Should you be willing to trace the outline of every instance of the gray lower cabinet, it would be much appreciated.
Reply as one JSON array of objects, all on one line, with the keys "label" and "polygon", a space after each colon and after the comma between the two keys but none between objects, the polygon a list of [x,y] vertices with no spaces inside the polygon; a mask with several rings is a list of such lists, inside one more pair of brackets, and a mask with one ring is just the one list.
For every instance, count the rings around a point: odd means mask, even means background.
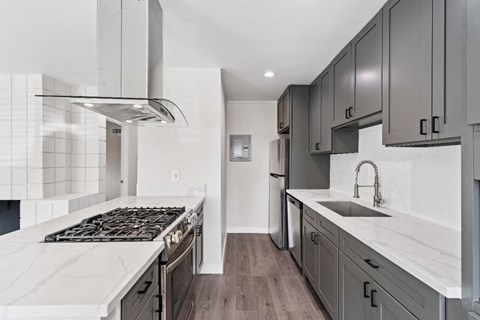
[{"label": "gray lower cabinet", "polygon": [[339,253],[339,266],[338,270],[339,284],[339,315],[338,320],[371,320],[373,317],[372,309],[370,305],[370,291],[373,285],[373,279],[368,275],[358,266],[341,252]]},{"label": "gray lower cabinet", "polygon": [[371,301],[371,306],[374,311],[374,315],[373,320],[419,320],[415,317],[396,300],[388,293],[377,284],[375,282],[373,288],[370,292],[372,296]]},{"label": "gray lower cabinet", "polygon": [[352,41],[352,48],[354,83],[354,106],[352,114],[354,120],[362,118],[378,112],[382,111],[382,44],[382,11],[380,11],[360,32]]},{"label": "gray lower cabinet", "polygon": [[303,270],[305,277],[309,280],[311,284],[315,287],[317,282],[317,247],[315,242],[315,238],[317,234],[317,232],[313,225],[305,219],[303,221]]},{"label": "gray lower cabinet", "polygon": [[339,251],[337,247],[332,243],[321,233],[319,233],[317,242],[318,244],[318,268],[317,285],[320,298],[326,308],[332,319],[337,319],[338,303],[338,257]]},{"label": "gray lower cabinet", "polygon": [[121,305],[122,320],[143,320],[152,319],[159,320],[160,318],[159,301],[159,269],[158,260],[156,260],[140,278],[122,300]]}]

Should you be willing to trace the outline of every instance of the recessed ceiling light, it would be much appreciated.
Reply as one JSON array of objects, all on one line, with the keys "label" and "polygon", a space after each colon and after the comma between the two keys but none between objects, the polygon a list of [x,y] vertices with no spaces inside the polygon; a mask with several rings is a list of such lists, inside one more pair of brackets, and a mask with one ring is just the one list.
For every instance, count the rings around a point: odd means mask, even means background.
[{"label": "recessed ceiling light", "polygon": [[91,103],[84,103],[84,106],[87,107],[92,107],[95,105]]},{"label": "recessed ceiling light", "polygon": [[163,124],[168,123],[164,120],[161,120],[162,125]]},{"label": "recessed ceiling light", "polygon": [[130,120],[126,120],[126,123],[132,123],[134,121]]},{"label": "recessed ceiling light", "polygon": [[138,104],[134,104],[133,107],[138,109],[143,108],[143,106]]},{"label": "recessed ceiling light", "polygon": [[264,77],[269,78],[271,78],[275,76],[275,73],[272,71],[267,71],[264,73]]}]

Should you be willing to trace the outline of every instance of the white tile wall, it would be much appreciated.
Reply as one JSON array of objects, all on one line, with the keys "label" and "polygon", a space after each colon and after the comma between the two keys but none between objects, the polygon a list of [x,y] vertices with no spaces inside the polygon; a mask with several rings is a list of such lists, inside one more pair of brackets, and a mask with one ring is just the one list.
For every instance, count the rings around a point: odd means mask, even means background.
[{"label": "white tile wall", "polygon": [[[427,220],[460,230],[461,222],[461,153],[460,146],[449,146],[425,148],[387,148],[382,145],[382,127],[380,125],[360,130],[359,153],[338,155],[331,155],[331,189],[353,195],[353,188],[355,177],[355,167],[362,160],[370,159],[378,163],[380,174],[381,192],[386,202],[383,206],[407,213],[418,217]],[[370,166],[363,166],[359,176],[359,184],[373,184],[373,171]],[[361,188],[360,193],[361,198],[370,200],[373,196],[373,191],[369,188]]]},{"label": "white tile wall", "polygon": [[[41,74],[16,74],[14,75],[0,75],[0,200],[9,200],[42,199],[74,192],[98,192],[104,186],[105,168],[105,141],[106,119],[92,112],[71,105],[63,98],[38,98],[35,94],[63,94],[96,95],[96,87],[74,87]],[[44,221],[65,212],[65,205],[62,210],[57,209],[54,214],[42,207],[37,216],[22,216],[22,227]],[[71,205],[73,209],[81,208],[80,203]]]}]

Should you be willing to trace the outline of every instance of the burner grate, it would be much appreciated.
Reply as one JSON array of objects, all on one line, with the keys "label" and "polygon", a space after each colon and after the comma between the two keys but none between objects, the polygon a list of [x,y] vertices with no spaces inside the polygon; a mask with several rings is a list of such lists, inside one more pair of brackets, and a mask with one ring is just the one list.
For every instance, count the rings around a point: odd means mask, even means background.
[{"label": "burner grate", "polygon": [[179,216],[185,212],[185,207],[172,207],[150,208],[118,208],[111,211],[88,218],[75,225],[46,236],[44,242],[85,242],[120,241],[151,241],[176,220]]}]

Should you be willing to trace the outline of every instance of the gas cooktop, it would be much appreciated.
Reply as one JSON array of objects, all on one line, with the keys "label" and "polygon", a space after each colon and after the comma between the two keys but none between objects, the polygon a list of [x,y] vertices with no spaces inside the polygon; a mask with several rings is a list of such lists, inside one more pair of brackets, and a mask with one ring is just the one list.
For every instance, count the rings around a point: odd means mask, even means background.
[{"label": "gas cooktop", "polygon": [[185,212],[185,207],[162,207],[158,208],[118,208],[111,211],[88,218],[75,225],[69,227],[49,235],[45,236],[45,242],[85,242],[122,241],[151,241],[170,225],[181,215]]}]

